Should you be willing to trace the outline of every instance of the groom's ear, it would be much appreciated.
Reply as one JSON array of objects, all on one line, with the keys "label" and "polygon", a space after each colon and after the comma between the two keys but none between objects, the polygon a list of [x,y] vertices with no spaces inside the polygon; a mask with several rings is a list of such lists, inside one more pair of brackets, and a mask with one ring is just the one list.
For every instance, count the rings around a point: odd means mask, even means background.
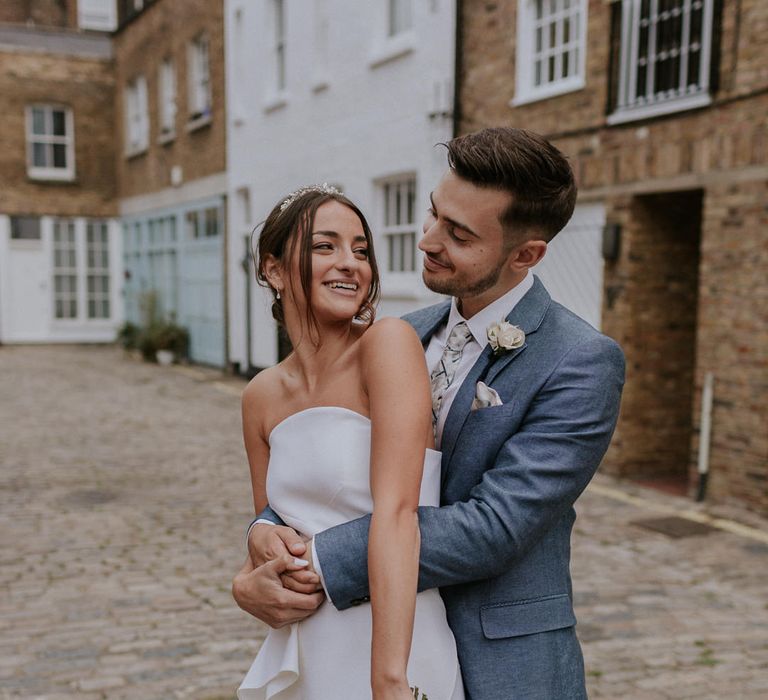
[{"label": "groom's ear", "polygon": [[531,239],[520,244],[514,248],[510,256],[509,266],[514,270],[521,271],[526,270],[533,267],[541,261],[545,255],[547,250],[547,241],[536,239]]}]

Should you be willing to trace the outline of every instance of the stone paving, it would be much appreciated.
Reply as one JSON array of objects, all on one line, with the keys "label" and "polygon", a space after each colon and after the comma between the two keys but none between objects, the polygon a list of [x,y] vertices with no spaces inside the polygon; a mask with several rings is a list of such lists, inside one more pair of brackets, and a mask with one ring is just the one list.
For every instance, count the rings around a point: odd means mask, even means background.
[{"label": "stone paving", "polygon": [[[220,700],[232,697],[266,630],[239,610],[230,598],[230,582],[243,557],[243,530],[252,509],[247,468],[240,435],[239,394],[245,382],[197,367],[162,368],[125,357],[120,349],[100,347],[0,347],[0,697],[69,700],[173,699]],[[706,511],[686,501],[599,476],[581,500],[573,546],[574,587],[591,697],[619,699],[724,698],[768,698],[768,536],[765,522],[740,511]],[[721,517],[712,533],[675,539],[637,526],[635,520],[681,512],[688,518]]]}]

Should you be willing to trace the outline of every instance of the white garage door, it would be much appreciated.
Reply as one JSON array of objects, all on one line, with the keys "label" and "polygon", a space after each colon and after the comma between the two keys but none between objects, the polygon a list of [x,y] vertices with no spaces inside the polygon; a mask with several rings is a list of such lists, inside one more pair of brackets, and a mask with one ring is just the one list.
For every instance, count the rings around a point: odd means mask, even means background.
[{"label": "white garage door", "polygon": [[584,204],[576,207],[573,217],[565,229],[558,234],[549,245],[545,258],[536,266],[535,270],[554,299],[587,321],[596,328],[600,330],[603,286],[603,261],[601,251],[602,229],[605,223],[605,207],[601,204]]}]

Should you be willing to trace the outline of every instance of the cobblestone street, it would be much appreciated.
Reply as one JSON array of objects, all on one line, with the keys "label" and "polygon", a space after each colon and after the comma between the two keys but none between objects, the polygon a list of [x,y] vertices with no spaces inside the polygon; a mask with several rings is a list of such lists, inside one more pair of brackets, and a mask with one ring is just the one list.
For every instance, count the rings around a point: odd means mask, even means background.
[{"label": "cobblestone street", "polygon": [[[99,347],[4,347],[0,349],[0,699],[95,700],[230,699],[258,648],[266,628],[237,609],[230,595],[230,580],[244,558],[243,535],[252,510],[248,473],[241,439],[239,397],[244,381],[197,367],[162,368],[125,357],[119,349]],[[636,700],[697,698],[757,700],[768,697],[768,530],[765,522],[741,511],[703,510],[690,501],[599,476],[580,500],[573,547],[574,587],[591,697]],[[706,533],[675,538],[637,525],[637,521],[672,516],[713,527]]]}]

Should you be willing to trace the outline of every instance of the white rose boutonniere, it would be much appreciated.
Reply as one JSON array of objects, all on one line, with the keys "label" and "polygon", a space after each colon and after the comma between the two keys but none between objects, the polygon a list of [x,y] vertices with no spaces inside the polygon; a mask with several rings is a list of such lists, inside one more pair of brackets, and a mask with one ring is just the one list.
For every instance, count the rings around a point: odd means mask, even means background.
[{"label": "white rose boutonniere", "polygon": [[490,325],[487,329],[487,337],[495,356],[511,350],[521,347],[525,341],[525,334],[522,329],[505,321],[501,321]]}]

